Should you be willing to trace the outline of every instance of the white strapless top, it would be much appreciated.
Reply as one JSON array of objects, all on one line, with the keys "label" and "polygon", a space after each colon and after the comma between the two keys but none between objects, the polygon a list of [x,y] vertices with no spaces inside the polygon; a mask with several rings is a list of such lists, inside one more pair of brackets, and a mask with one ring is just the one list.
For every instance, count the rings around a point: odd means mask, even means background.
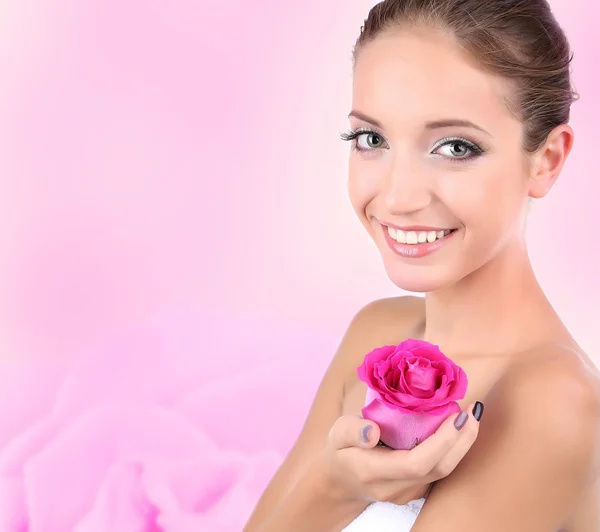
[{"label": "white strapless top", "polygon": [[420,498],[409,502],[405,505],[397,505],[387,502],[376,502],[371,504],[353,521],[340,532],[409,532],[414,524],[426,500],[425,498]]}]

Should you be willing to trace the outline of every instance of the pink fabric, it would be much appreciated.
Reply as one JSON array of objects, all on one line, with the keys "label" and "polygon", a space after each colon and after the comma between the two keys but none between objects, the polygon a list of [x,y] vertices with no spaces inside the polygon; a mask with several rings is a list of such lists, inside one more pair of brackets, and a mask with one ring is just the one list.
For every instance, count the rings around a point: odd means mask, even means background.
[{"label": "pink fabric", "polygon": [[362,410],[363,417],[372,420],[379,426],[381,433],[380,439],[387,445],[396,449],[410,449],[434,433],[448,416],[461,410],[456,400],[464,398],[468,384],[467,375],[462,369],[440,351],[439,347],[424,341],[409,339],[396,346],[385,346],[375,349],[366,355],[364,361],[357,370],[359,377],[368,387],[365,406]]},{"label": "pink fabric", "polygon": [[[0,530],[4,532],[185,532],[190,531],[239,532],[263,490],[295,438],[335,344],[335,339],[274,318],[170,315],[134,329],[99,346],[68,365],[28,364],[1,365],[0,444]],[[319,363],[304,363],[303,355],[323,352]],[[293,373],[299,392],[289,393],[287,375]]]}]

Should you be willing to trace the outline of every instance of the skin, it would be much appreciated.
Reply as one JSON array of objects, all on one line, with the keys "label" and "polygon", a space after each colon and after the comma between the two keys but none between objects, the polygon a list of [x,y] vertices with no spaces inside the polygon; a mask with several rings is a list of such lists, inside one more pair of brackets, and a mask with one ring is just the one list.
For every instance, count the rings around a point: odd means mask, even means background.
[{"label": "skin", "polygon": [[[426,298],[400,297],[373,301],[355,315],[324,376],[299,437],[258,504],[244,532],[340,530],[365,508],[360,505],[333,503],[322,480],[323,463],[318,460],[340,416],[359,416],[365,403],[366,385],[358,380],[356,370],[367,351],[413,338],[431,341],[465,370],[470,379],[466,397],[458,403],[464,410],[478,400],[486,405],[480,425],[471,415],[463,432],[478,435],[470,450],[450,475],[390,500],[398,504],[429,494],[412,531],[479,532],[555,532],[561,528],[570,532],[587,532],[600,529],[597,501],[600,458],[600,380],[594,364],[572,338],[537,284],[526,250],[523,232],[529,198],[543,198],[555,183],[571,150],[574,134],[568,124],[556,128],[537,152],[529,155],[521,149],[523,126],[504,105],[509,88],[503,80],[483,71],[445,35],[424,27],[381,35],[361,49],[356,63],[353,92],[351,128],[374,129],[380,137],[365,135],[355,141],[362,147],[375,146],[372,152],[350,152],[349,195],[359,219],[380,250],[385,270],[392,281],[403,290],[426,293]],[[402,257],[392,252],[385,241],[381,221],[401,226],[420,225],[459,229],[442,249],[420,259]],[[461,137],[486,150],[482,156],[455,162],[451,157],[466,153],[461,145],[440,146],[443,137]],[[449,119],[468,120],[484,130],[461,126],[427,129],[426,123]]]},{"label": "skin", "polygon": [[[545,298],[535,279],[525,246],[523,230],[529,196],[541,197],[549,191],[559,174],[573,143],[573,131],[567,124],[555,129],[543,149],[529,158],[521,148],[522,124],[509,113],[503,101],[503,82],[471,65],[447,39],[428,30],[414,31],[379,38],[363,49],[357,61],[354,80],[353,110],[371,117],[383,125],[384,147],[367,152],[353,151],[350,160],[349,191],[351,202],[360,220],[379,248],[387,274],[398,287],[413,292],[427,292],[427,339],[453,350],[488,350],[490,331],[502,327],[497,346],[501,351],[522,346],[520,319],[531,312],[522,304],[524,295],[535,305],[543,307]],[[459,229],[451,244],[422,259],[405,259],[393,253],[385,242],[380,221],[401,225],[420,225]],[[485,154],[469,159],[451,158],[453,150],[466,150],[461,145],[451,144],[434,149],[443,137],[462,137],[487,150]],[[488,135],[473,128],[455,127],[425,130],[425,122],[451,118],[469,120],[487,131]],[[351,128],[373,128],[369,122],[350,116]],[[368,145],[368,134],[359,139],[359,146]],[[506,322],[506,313],[512,313],[515,319]]]},{"label": "skin", "polygon": [[[443,352],[465,367],[471,377],[468,401],[474,391],[487,396],[489,407],[486,412],[488,426],[458,470],[435,486],[413,530],[463,530],[490,529],[489,519],[493,516],[499,530],[555,530],[571,518],[582,492],[592,480],[588,473],[597,451],[598,377],[593,363],[576,344],[546,298],[535,277],[525,246],[524,228],[529,198],[545,197],[557,179],[573,145],[574,133],[567,124],[554,129],[540,150],[531,155],[522,149],[523,125],[508,109],[504,101],[511,89],[504,80],[485,72],[444,34],[423,27],[382,35],[360,50],[355,69],[351,130],[372,130],[354,140],[350,159],[349,194],[359,219],[380,250],[387,275],[400,289],[427,293],[424,302],[415,303],[412,335],[439,345]],[[383,223],[399,226],[427,226],[458,230],[447,244],[433,254],[420,258],[405,258],[393,252],[385,241]],[[452,119],[467,120],[479,127],[454,126],[428,129],[426,123]],[[533,458],[519,469],[510,458],[509,448],[524,453],[523,445]],[[479,155],[463,143],[439,143],[445,137],[462,137],[485,151]],[[524,404],[540,411],[536,433],[532,428]],[[589,516],[587,524],[570,526],[569,530],[593,530]],[[573,404],[564,404],[555,391],[563,389]],[[458,523],[469,523],[469,528],[446,524],[449,515]],[[566,478],[561,486],[549,481],[555,474]],[[554,431],[572,433],[558,442]],[[498,518],[509,507],[516,510],[510,515]],[[584,416],[572,419],[579,406]],[[514,416],[512,423],[505,422],[503,414]],[[540,358],[548,364],[540,371]],[[536,488],[537,497],[528,495]]]}]

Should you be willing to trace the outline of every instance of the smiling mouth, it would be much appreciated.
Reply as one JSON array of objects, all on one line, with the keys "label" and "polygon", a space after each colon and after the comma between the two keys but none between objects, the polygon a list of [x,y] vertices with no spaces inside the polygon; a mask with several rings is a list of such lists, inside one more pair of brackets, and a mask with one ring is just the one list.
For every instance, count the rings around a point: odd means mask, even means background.
[{"label": "smiling mouth", "polygon": [[419,231],[413,230],[407,231],[386,226],[389,236],[394,240],[401,244],[414,245],[429,243],[432,243],[438,240],[441,240],[445,238],[456,231],[458,229],[452,229],[433,231]]}]

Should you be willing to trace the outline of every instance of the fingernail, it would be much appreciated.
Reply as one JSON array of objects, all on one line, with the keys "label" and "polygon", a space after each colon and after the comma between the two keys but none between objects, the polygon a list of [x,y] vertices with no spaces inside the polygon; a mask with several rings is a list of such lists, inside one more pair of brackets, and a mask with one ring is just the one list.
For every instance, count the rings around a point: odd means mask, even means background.
[{"label": "fingernail", "polygon": [[464,426],[468,420],[468,416],[467,412],[463,411],[462,411],[456,419],[454,424],[457,430],[461,430]]},{"label": "fingernail", "polygon": [[365,425],[361,430],[361,437],[364,442],[367,443],[369,442],[369,436],[372,426],[370,425]]},{"label": "fingernail", "polygon": [[484,406],[482,402],[477,401],[473,409],[473,415],[476,420],[479,422],[483,414],[484,408]]}]

